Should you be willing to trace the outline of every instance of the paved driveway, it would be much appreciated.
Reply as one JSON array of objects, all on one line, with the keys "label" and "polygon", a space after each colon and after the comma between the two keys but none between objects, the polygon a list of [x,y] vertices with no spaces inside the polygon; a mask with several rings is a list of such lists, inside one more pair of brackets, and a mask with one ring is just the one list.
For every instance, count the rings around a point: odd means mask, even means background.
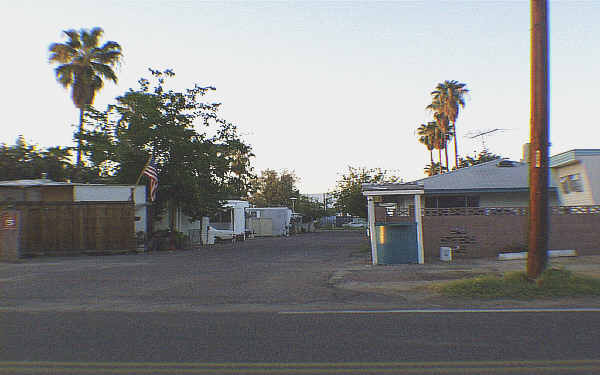
[{"label": "paved driveway", "polygon": [[0,264],[1,311],[190,311],[259,311],[276,307],[346,303],[365,298],[366,293],[334,288],[332,284],[337,269],[365,265],[367,256],[357,254],[367,241],[361,232],[321,232],[282,238],[260,238],[232,244],[222,244],[190,251],[88,257],[52,258],[33,258],[14,264]]}]

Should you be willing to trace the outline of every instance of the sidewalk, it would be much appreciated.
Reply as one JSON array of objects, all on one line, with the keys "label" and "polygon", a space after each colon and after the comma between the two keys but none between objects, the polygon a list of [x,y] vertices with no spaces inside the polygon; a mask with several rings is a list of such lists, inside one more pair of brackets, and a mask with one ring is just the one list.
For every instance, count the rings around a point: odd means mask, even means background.
[{"label": "sidewalk", "polygon": [[[422,265],[409,264],[403,265],[375,266],[368,264],[366,259],[355,259],[354,263],[336,271],[330,279],[330,285],[342,289],[403,299],[406,303],[406,308],[463,308],[468,307],[479,308],[502,307],[524,308],[565,307],[600,307],[600,298],[596,297],[580,298],[551,298],[531,300],[487,300],[461,299],[444,297],[434,292],[428,287],[434,283],[473,277],[485,274],[501,274],[512,271],[521,271],[526,269],[526,260],[518,260],[500,261],[493,259],[459,259],[450,263],[442,262],[438,260]],[[549,267],[561,267],[584,275],[600,277],[600,255],[587,256],[552,258],[549,262]]]}]

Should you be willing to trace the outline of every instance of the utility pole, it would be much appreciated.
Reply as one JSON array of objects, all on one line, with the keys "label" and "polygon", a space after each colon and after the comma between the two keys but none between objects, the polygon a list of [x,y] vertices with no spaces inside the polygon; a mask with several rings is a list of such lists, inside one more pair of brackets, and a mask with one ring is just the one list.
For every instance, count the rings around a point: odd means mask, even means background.
[{"label": "utility pole", "polygon": [[530,191],[528,253],[527,264],[527,275],[530,280],[536,279],[543,271],[547,262],[548,234],[548,152],[549,148],[548,133],[549,94],[548,89],[548,37],[547,14],[547,0],[531,0],[531,105],[530,146],[529,187]]}]

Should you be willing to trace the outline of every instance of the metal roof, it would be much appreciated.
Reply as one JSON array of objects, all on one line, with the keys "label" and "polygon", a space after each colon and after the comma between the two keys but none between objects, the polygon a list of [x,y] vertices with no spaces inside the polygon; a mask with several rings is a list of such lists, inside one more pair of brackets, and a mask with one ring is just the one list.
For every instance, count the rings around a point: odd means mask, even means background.
[{"label": "metal roof", "polygon": [[[512,161],[506,159],[499,159],[465,168],[462,168],[445,173],[417,180],[411,183],[416,184],[423,185],[426,192],[490,192],[513,191],[527,191],[529,187],[528,176],[528,163]],[[555,185],[552,181],[551,176],[549,176],[550,187],[555,189]]]},{"label": "metal roof", "polygon": [[83,183],[61,182],[54,181],[47,179],[22,179],[20,180],[10,180],[0,181],[0,187],[20,187],[24,188],[28,187],[51,186],[111,186],[119,186],[123,187],[125,186],[130,187],[134,185],[116,184],[91,184]]},{"label": "metal roof", "polygon": [[423,186],[418,184],[412,183],[383,183],[379,184],[375,183],[365,183],[361,185],[363,191],[385,191],[408,190],[423,190]]},{"label": "metal roof", "polygon": [[21,179],[23,180],[18,180],[0,181],[0,186],[13,187],[25,187],[46,186],[70,186],[74,184],[63,182],[58,182],[46,179]]},{"label": "metal roof", "polygon": [[600,149],[574,149],[550,157],[550,167],[556,167],[573,163],[578,161],[580,157],[589,156],[595,156],[600,155]]}]

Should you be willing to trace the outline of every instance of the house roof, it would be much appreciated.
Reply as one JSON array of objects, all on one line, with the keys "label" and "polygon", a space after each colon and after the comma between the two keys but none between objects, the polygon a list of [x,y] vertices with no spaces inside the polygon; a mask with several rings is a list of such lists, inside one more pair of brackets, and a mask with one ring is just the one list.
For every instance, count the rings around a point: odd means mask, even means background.
[{"label": "house roof", "polygon": [[422,190],[424,186],[413,183],[362,183],[362,191],[374,191],[407,190]]},{"label": "house roof", "polygon": [[423,186],[413,183],[362,183],[362,189],[363,195],[368,196],[395,195],[421,195],[424,193]]},{"label": "house roof", "polygon": [[579,159],[585,156],[596,156],[600,155],[600,149],[574,149],[550,157],[550,168],[558,167],[575,163],[579,162]]},{"label": "house roof", "polygon": [[25,187],[46,186],[69,186],[73,185],[72,183],[62,182],[58,182],[47,179],[23,179],[19,180],[0,181],[0,186],[9,187]]},{"label": "house roof", "polygon": [[54,181],[47,179],[23,179],[19,180],[12,180],[0,181],[0,187],[20,187],[25,188],[29,187],[50,186],[131,186],[133,185],[113,184],[89,184],[83,183],[61,182]]},{"label": "house roof", "polygon": [[[465,168],[454,170],[446,173],[425,178],[414,181],[411,183],[422,185],[427,193],[450,193],[473,192],[503,192],[528,191],[529,187],[528,177],[529,173],[528,163],[512,161],[505,159],[498,159],[492,161]],[[549,175],[549,181],[551,189],[555,189],[555,185]]]}]

